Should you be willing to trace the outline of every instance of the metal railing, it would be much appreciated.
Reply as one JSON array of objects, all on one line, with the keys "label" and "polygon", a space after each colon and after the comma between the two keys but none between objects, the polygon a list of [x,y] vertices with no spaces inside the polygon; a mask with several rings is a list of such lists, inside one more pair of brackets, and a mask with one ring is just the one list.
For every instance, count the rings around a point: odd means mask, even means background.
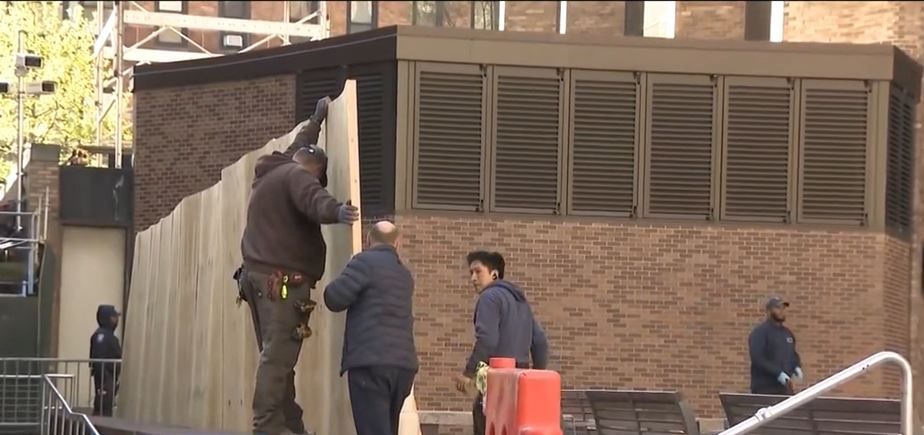
[{"label": "metal railing", "polygon": [[[73,411],[68,402],[66,393],[74,391],[73,384],[74,379],[73,375],[62,375],[51,374],[43,376],[43,387],[39,425],[41,435],[100,435],[86,414]],[[65,380],[65,394],[63,394],[55,384],[55,380]]]},{"label": "metal railing", "polygon": [[901,411],[901,430],[903,435],[913,435],[913,383],[911,366],[905,358],[894,352],[879,352],[847,368],[801,392],[775,405],[760,410],[752,417],[720,433],[720,435],[736,435],[749,433],[811,401],[825,393],[863,374],[882,363],[889,362],[895,363],[901,368],[903,376]]},{"label": "metal railing", "polygon": [[[45,194],[34,211],[0,211],[0,223],[8,225],[15,221],[14,227],[4,229],[0,235],[0,253],[13,252],[19,252],[21,258],[6,262],[16,263],[23,261],[23,275],[19,281],[3,283],[3,287],[18,286],[18,291],[9,291],[4,288],[0,289],[0,296],[30,296],[35,294],[36,266],[39,244],[43,243],[47,234],[47,216],[49,196],[47,187]],[[23,220],[29,220],[24,226]]]},{"label": "metal railing", "polygon": [[106,378],[111,373],[118,373],[121,368],[121,360],[86,359],[26,358],[0,358],[0,434],[15,433],[15,434],[30,433],[39,429],[43,419],[42,410],[46,403],[44,378],[47,374],[55,379],[68,378],[67,384],[63,388],[63,396],[70,410],[89,414],[93,412],[96,390],[90,364],[95,364],[102,374],[101,384],[113,383],[119,379]]}]

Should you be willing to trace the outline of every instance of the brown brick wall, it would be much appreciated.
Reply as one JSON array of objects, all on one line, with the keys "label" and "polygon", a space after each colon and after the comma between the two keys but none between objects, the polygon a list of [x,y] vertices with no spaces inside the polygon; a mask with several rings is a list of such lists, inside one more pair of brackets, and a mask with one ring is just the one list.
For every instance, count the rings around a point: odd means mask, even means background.
[{"label": "brown brick wall", "polygon": [[385,27],[395,25],[411,25],[411,2],[407,1],[379,1],[379,13],[378,17],[379,21],[379,27]]},{"label": "brown brick wall", "polygon": [[136,93],[135,158],[135,225],[137,230],[143,230],[168,214],[184,197],[208,187],[219,180],[221,168],[231,164],[247,152],[262,146],[271,139],[287,132],[295,126],[294,102],[295,76],[277,76],[246,82],[230,82],[205,85],[140,91]]},{"label": "brown brick wall", "polygon": [[[907,52],[920,63],[924,61],[924,2],[890,1],[826,2],[812,1],[808,2],[785,2],[784,40],[789,41],[872,43],[881,42],[893,43]],[[911,361],[915,372],[915,400],[920,404],[924,399],[924,311],[922,277],[921,241],[924,237],[924,184],[921,177],[924,172],[924,159],[917,158],[915,189],[915,233],[910,266],[911,283],[904,286],[905,295],[910,291],[910,319],[909,344]],[[920,127],[924,121],[924,107],[919,105],[917,111],[918,121],[916,155],[924,156],[924,139]],[[885,285],[893,289],[888,292],[897,296],[900,284],[896,277]],[[890,251],[896,258],[894,268],[900,268],[899,251],[893,247]],[[900,326],[896,324],[889,327],[894,331],[889,335],[896,340],[902,332],[894,329]],[[889,302],[888,293],[885,300],[892,305],[891,310],[897,313],[900,309],[895,301]],[[898,382],[898,373],[893,370],[888,372],[892,382]],[[918,417],[924,419],[920,412]]]},{"label": "brown brick wall", "polygon": [[587,34],[599,36],[608,36],[615,37],[624,35],[625,23],[625,2],[619,1],[582,1],[578,2],[568,2],[566,34]]},{"label": "brown brick wall", "polygon": [[551,1],[512,1],[506,3],[505,20],[505,31],[553,32],[557,32],[558,14],[558,6],[559,2]]},{"label": "brown brick wall", "polygon": [[[523,285],[552,343],[552,369],[560,370],[566,387],[678,389],[691,399],[700,417],[721,417],[717,392],[748,390],[749,373],[746,340],[751,328],[763,319],[762,304],[768,294],[779,293],[793,301],[789,325],[796,333],[809,382],[814,382],[889,345],[883,296],[886,235],[872,233],[742,229],[701,226],[632,225],[613,221],[549,221],[540,219],[460,217],[401,212],[397,219],[404,232],[402,251],[416,277],[416,336],[422,366],[416,389],[420,409],[468,409],[468,399],[454,391],[450,379],[461,370],[474,338],[470,319],[476,295],[468,284],[464,254],[476,248],[497,249],[507,256],[509,278]],[[864,396],[879,396],[897,393],[887,386],[880,371],[848,385],[842,392]]]},{"label": "brown brick wall", "polygon": [[745,1],[676,1],[675,38],[704,39],[744,39]]}]

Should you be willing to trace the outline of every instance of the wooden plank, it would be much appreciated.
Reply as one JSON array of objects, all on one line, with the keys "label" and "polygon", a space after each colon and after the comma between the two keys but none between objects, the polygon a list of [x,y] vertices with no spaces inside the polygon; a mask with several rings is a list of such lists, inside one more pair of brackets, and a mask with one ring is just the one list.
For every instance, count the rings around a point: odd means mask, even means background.
[{"label": "wooden plank", "polygon": [[[182,201],[170,216],[138,235],[131,305],[136,312],[127,327],[135,343],[126,348],[127,371],[123,381],[125,409],[140,421],[215,430],[247,431],[251,428],[253,384],[259,358],[248,307],[235,305],[236,288],[230,276],[240,263],[240,240],[244,229],[254,165],[259,156],[286,148],[300,129],[302,124],[224,169],[219,183]],[[305,425],[321,434],[354,435],[346,378],[339,376],[345,316],[319,308],[311,318],[315,335],[304,343],[302,357],[296,369],[297,398],[305,409]],[[319,144],[329,154],[329,191],[336,197],[360,205],[358,130],[355,81],[349,81],[342,95],[331,104]],[[316,301],[322,299],[321,290],[361,248],[361,223],[350,226],[328,225],[322,229],[328,246],[327,272],[311,295]],[[401,435],[420,434],[419,422],[412,394],[405,403],[401,425]]]}]

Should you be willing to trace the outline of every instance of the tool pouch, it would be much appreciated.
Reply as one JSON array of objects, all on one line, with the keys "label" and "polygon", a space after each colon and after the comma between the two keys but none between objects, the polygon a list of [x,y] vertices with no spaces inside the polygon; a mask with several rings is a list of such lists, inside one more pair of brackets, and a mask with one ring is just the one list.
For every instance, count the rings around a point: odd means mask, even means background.
[{"label": "tool pouch", "polygon": [[310,317],[317,304],[317,303],[309,298],[297,301],[294,307],[301,317],[301,320],[299,324],[292,333],[292,338],[296,340],[303,340],[308,338],[312,335],[312,331],[309,326]]}]

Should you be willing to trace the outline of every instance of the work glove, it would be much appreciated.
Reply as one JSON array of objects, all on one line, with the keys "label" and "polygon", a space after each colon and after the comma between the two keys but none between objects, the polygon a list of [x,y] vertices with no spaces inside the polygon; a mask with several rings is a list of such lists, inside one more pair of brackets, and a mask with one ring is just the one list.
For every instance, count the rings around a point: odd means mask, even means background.
[{"label": "work glove", "polygon": [[352,224],[359,219],[359,212],[358,208],[352,205],[350,201],[348,201],[341,205],[338,211],[338,221],[343,224]]},{"label": "work glove", "polygon": [[794,379],[798,382],[802,382],[804,378],[802,369],[800,367],[796,367],[794,373]]},{"label": "work glove", "polygon": [[778,382],[782,385],[784,385],[784,386],[788,384],[790,380],[790,376],[785,373],[780,373],[777,378]]},{"label": "work glove", "polygon": [[317,102],[316,107],[314,113],[310,116],[310,120],[319,125],[325,120],[328,113],[328,107],[331,101],[329,97],[324,97]]}]

